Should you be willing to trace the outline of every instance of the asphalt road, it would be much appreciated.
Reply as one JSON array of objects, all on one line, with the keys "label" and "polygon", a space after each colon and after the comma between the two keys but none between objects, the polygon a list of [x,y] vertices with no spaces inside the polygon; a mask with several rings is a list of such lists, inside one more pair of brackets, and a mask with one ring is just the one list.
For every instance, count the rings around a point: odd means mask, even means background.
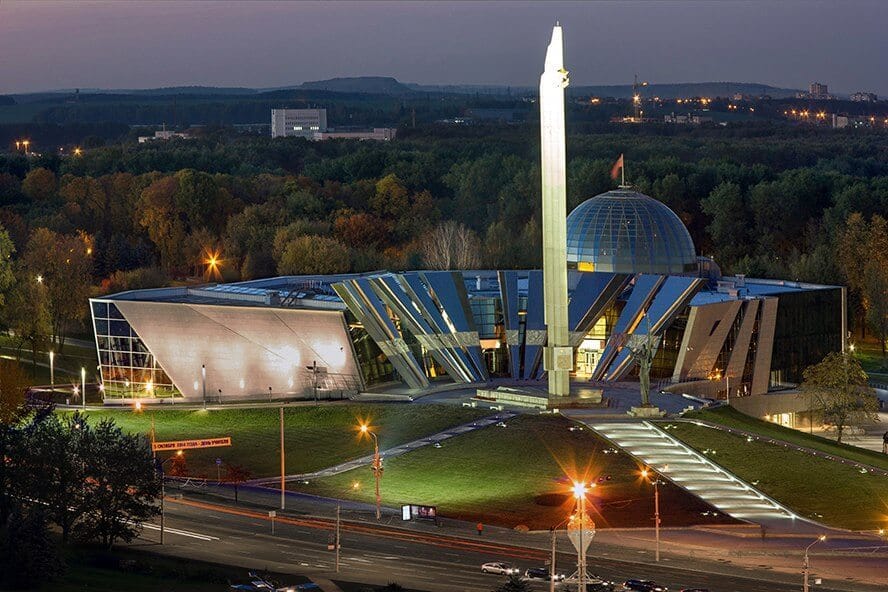
[{"label": "asphalt road", "polygon": [[[266,510],[212,504],[201,501],[185,499],[180,501],[168,500],[166,506],[166,545],[158,546],[159,533],[153,525],[144,531],[140,545],[150,545],[152,551],[248,568],[375,584],[397,583],[410,589],[430,591],[491,591],[501,583],[502,577],[480,574],[480,564],[489,561],[508,561],[522,569],[543,564],[548,555],[545,550],[497,543],[481,537],[475,539],[352,522],[343,522],[340,574],[334,573],[334,553],[327,547],[332,531],[332,521],[298,516],[276,518],[273,536]],[[607,579],[621,582],[629,578],[653,579],[675,591],[685,587],[703,587],[715,592],[797,592],[802,582],[789,583],[779,574],[769,574],[766,569],[748,570],[734,566],[724,566],[724,573],[714,573],[712,562],[667,561],[660,565],[651,565],[648,555],[615,547],[596,548],[593,542],[593,553],[589,560],[589,571]],[[568,571],[575,558],[566,553],[558,553],[558,571]],[[759,578],[782,578],[783,582],[775,582]],[[545,582],[535,586],[546,590]],[[823,592],[829,592],[828,588],[816,587]]]}]

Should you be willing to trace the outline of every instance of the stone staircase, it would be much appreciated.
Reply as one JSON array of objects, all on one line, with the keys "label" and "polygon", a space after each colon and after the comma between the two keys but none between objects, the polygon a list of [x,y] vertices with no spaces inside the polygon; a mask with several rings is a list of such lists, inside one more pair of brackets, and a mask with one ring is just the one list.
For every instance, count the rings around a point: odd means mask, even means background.
[{"label": "stone staircase", "polygon": [[782,525],[802,519],[791,511],[741,480],[703,455],[692,449],[649,422],[590,422],[583,422],[605,438],[677,485],[707,502],[720,511],[737,519],[765,525]]}]

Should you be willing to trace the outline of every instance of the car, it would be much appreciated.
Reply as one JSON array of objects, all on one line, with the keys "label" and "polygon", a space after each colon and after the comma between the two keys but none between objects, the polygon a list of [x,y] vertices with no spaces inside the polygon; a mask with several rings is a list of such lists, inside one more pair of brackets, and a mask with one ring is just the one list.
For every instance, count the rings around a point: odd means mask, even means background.
[{"label": "car", "polygon": [[520,570],[508,563],[502,562],[489,562],[482,564],[481,569],[482,573],[503,575],[510,576],[519,574]]},{"label": "car", "polygon": [[623,583],[623,589],[635,592],[667,592],[668,588],[660,585],[653,581],[647,580],[630,579]]},{"label": "car", "polygon": [[705,588],[684,588],[679,592],[709,592],[709,590]]},{"label": "car", "polygon": [[[545,567],[540,567],[530,568],[525,571],[524,577],[528,579],[538,579],[548,581],[550,580],[550,573],[549,568],[544,566]],[[566,576],[563,574],[556,573],[554,576],[555,581],[559,582],[564,580]]]}]

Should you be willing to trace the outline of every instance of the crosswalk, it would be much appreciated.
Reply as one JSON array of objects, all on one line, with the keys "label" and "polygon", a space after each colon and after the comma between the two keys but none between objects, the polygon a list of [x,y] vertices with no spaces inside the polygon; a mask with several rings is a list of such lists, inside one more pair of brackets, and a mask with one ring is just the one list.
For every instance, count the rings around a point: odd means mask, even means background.
[{"label": "crosswalk", "polygon": [[692,449],[649,422],[627,422],[587,422],[588,426],[618,446],[674,483],[707,502],[720,511],[735,518],[755,523],[768,525],[801,519],[791,511],[741,480],[703,455]]}]

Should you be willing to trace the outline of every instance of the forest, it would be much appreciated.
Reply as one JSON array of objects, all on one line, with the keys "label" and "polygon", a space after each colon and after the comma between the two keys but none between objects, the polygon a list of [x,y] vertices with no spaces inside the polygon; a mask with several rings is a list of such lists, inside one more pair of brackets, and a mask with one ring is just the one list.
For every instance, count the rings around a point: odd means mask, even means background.
[{"label": "forest", "polygon": [[[274,139],[236,133],[229,128],[208,128],[192,139],[149,143],[93,141],[79,157],[0,155],[0,308],[0,329],[16,327],[16,336],[62,336],[86,316],[85,298],[91,294],[170,284],[191,278],[235,280],[287,274],[458,267],[525,268],[540,266],[539,134],[534,124],[453,126],[429,123],[400,129],[397,141],[386,143],[347,141],[310,142],[299,138]],[[628,183],[672,208],[688,227],[700,255],[711,256],[728,273],[848,286],[851,323],[858,332],[871,331],[884,340],[888,325],[888,135],[875,130],[837,130],[749,124],[716,129],[582,124],[568,140],[568,209],[617,185],[608,175],[614,160],[624,153]]]}]

